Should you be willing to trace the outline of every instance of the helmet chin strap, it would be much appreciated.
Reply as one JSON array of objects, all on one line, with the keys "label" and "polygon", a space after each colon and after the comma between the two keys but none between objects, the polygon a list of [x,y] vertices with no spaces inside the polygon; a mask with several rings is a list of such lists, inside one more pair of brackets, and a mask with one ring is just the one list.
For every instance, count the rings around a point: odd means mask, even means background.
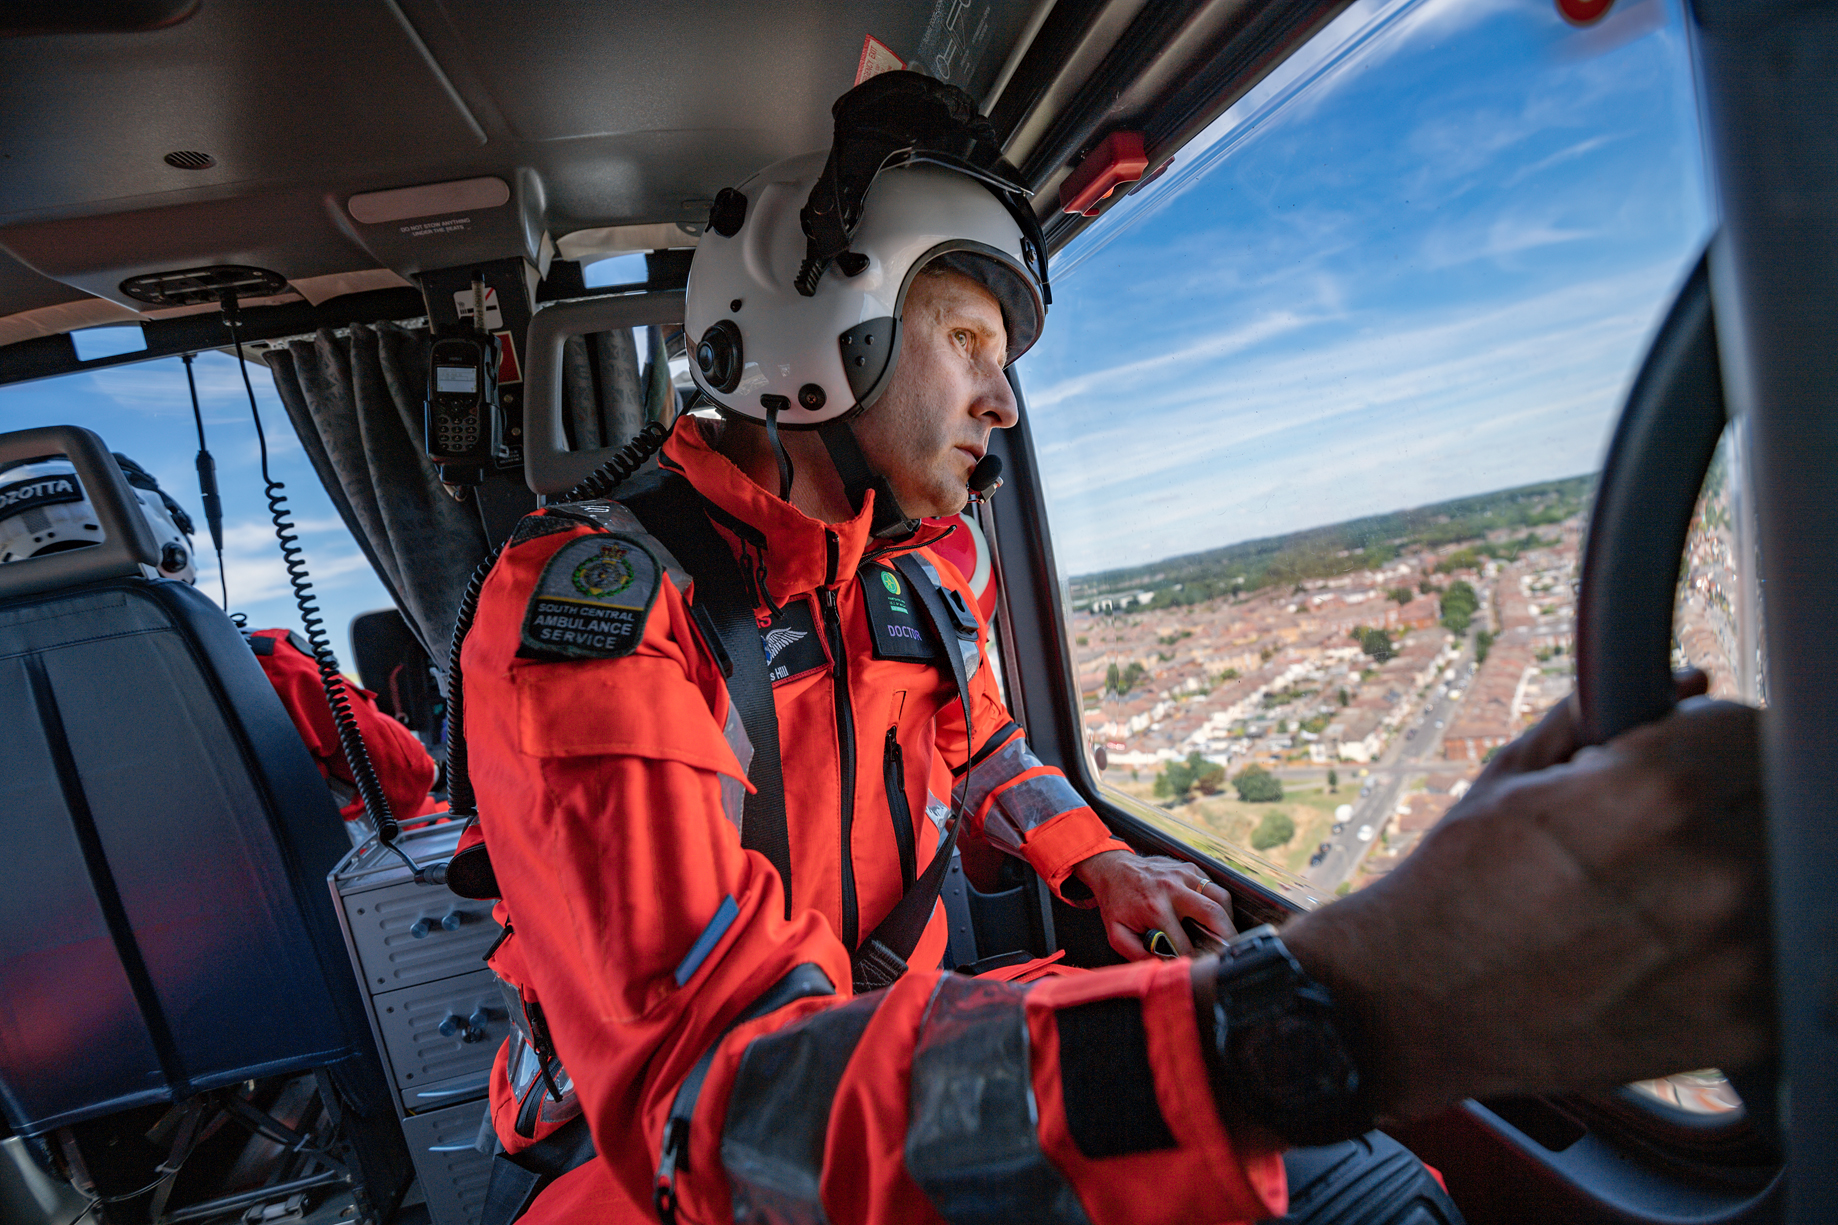
[{"label": "helmet chin strap", "polygon": [[842,481],[851,506],[859,514],[869,489],[875,491],[874,510],[870,533],[878,539],[898,542],[908,539],[918,531],[921,521],[907,516],[884,476],[873,469],[862,451],[850,425],[841,419],[833,419],[818,426],[817,430]]}]

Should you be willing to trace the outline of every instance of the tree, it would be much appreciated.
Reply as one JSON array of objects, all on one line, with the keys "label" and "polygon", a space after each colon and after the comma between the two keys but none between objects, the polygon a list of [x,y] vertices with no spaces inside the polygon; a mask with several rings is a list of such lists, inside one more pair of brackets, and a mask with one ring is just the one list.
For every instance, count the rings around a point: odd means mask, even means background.
[{"label": "tree", "polygon": [[1337,792],[1338,782],[1338,777],[1337,772],[1334,768],[1330,767],[1326,777],[1328,789],[1331,793]]},{"label": "tree", "polygon": [[1395,647],[1389,633],[1381,628],[1360,626],[1351,631],[1351,636],[1359,642],[1363,652],[1379,663],[1384,663],[1396,655]]},{"label": "tree", "polygon": [[1172,761],[1157,776],[1154,783],[1154,794],[1158,797],[1185,801],[1190,791],[1196,788],[1206,795],[1215,795],[1222,791],[1226,781],[1224,768],[1207,760],[1197,752],[1193,752],[1183,761]]},{"label": "tree", "polygon": [[1461,580],[1455,580],[1444,592],[1441,600],[1442,624],[1452,632],[1462,635],[1466,632],[1479,606],[1478,596],[1471,584]]},{"label": "tree", "polygon": [[1409,586],[1399,586],[1390,589],[1387,593],[1389,598],[1400,605],[1405,605],[1409,603],[1415,598],[1415,594]]},{"label": "tree", "polygon": [[1436,573],[1452,573],[1464,569],[1479,570],[1482,564],[1482,556],[1475,547],[1467,547],[1449,554],[1436,568]]},{"label": "tree", "polygon": [[1284,796],[1281,780],[1261,767],[1254,764],[1248,766],[1233,778],[1232,782],[1242,802],[1255,803],[1280,801]]},{"label": "tree", "polygon": [[1419,581],[1418,589],[1420,594],[1427,595],[1434,593],[1440,590],[1427,577]]},{"label": "tree", "polygon": [[1485,662],[1495,638],[1493,633],[1483,630],[1476,634],[1475,644],[1477,664]]},{"label": "tree", "polygon": [[1125,668],[1120,670],[1115,662],[1108,666],[1106,676],[1106,689],[1120,697],[1125,696],[1135,688],[1147,674],[1140,662],[1133,661]]},{"label": "tree", "polygon": [[1266,851],[1286,843],[1292,839],[1295,833],[1295,823],[1288,814],[1280,810],[1273,810],[1264,814],[1251,836],[1252,847],[1259,852]]},{"label": "tree", "polygon": [[1337,692],[1337,696],[1340,706],[1345,707],[1350,704],[1350,696],[1348,690],[1344,687],[1340,687]]}]

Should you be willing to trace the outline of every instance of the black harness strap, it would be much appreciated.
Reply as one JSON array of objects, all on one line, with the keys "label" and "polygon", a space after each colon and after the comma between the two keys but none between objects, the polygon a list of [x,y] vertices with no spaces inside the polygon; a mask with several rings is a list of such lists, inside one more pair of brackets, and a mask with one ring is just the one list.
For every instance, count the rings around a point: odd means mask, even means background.
[{"label": "black harness strap", "polygon": [[478,1217],[479,1225],[510,1225],[526,1212],[539,1193],[562,1175],[592,1160],[596,1151],[585,1114],[577,1116],[548,1136],[513,1156],[500,1152],[494,1157],[485,1198]]},{"label": "black harness strap", "polygon": [[[852,955],[854,986],[857,994],[891,985],[905,972],[909,959],[929,922],[947,873],[964,816],[955,812],[926,869]],[[967,746],[975,747],[972,701],[963,657],[953,619],[937,584],[918,557],[909,552],[891,560],[917,595],[950,669],[964,717]]]},{"label": "black harness strap", "polygon": [[792,914],[791,860],[778,721],[763,648],[744,577],[730,550],[711,525],[705,501],[682,476],[662,470],[620,501],[637,516],[646,529],[675,556],[694,579],[692,608],[704,633],[712,630],[720,662],[728,676],[728,691],[754,750],[748,774],[754,790],[744,801],[741,841],[744,848],[759,852],[775,867],[782,881],[786,918]]}]

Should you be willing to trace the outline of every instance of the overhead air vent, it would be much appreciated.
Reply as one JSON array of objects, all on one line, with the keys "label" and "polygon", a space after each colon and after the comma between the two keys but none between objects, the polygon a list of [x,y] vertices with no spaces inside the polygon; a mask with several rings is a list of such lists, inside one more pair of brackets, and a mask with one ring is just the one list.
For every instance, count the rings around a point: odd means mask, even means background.
[{"label": "overhead air vent", "polygon": [[119,284],[122,293],[139,301],[162,307],[187,306],[219,302],[230,292],[240,301],[274,296],[289,291],[287,279],[276,272],[247,266],[221,265],[191,269],[147,274],[130,278]]},{"label": "overhead air vent", "polygon": [[207,153],[188,150],[168,152],[162,160],[167,164],[175,168],[185,170],[201,170],[210,168],[216,165],[216,159]]}]

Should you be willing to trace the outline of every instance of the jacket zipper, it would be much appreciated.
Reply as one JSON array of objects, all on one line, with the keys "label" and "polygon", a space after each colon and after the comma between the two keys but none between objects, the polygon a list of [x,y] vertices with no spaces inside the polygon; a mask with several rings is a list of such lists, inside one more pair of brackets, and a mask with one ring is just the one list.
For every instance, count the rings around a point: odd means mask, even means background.
[{"label": "jacket zipper", "polygon": [[887,798],[900,859],[902,878],[902,894],[914,884],[916,877],[916,852],[914,826],[905,787],[902,749],[897,736],[898,726],[891,726],[886,734],[883,766]]},{"label": "jacket zipper", "polygon": [[826,530],[827,581],[821,595],[826,637],[833,662],[834,699],[839,750],[840,794],[840,844],[842,873],[841,926],[839,936],[846,947],[853,950],[859,941],[859,910],[852,854],[852,834],[856,764],[855,732],[849,685],[849,672],[835,586],[839,561],[839,542],[835,533]]}]

